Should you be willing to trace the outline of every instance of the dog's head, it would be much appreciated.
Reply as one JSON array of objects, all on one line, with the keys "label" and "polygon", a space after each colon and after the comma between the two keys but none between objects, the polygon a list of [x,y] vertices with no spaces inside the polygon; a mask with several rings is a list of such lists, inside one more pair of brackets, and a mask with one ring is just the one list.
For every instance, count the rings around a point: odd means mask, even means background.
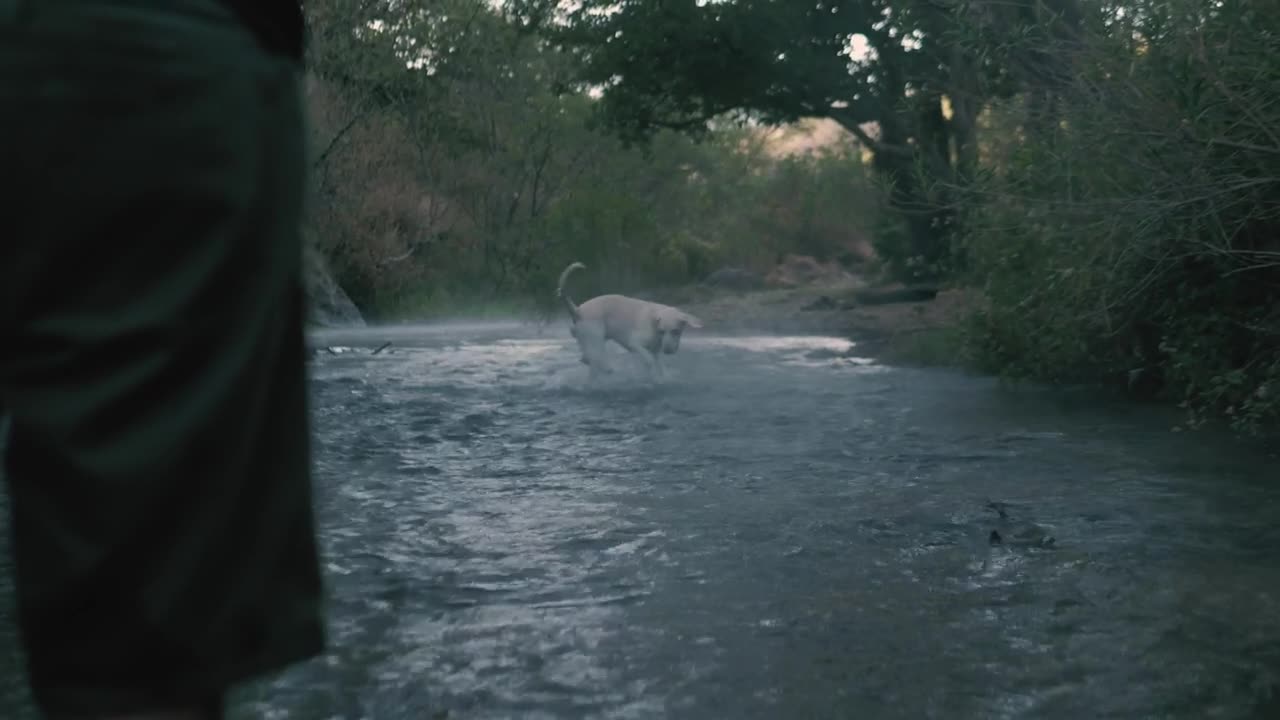
[{"label": "dog's head", "polygon": [[674,309],[670,309],[655,314],[653,318],[656,340],[661,352],[665,354],[674,354],[678,351],[682,335],[686,327],[701,328],[703,324],[696,317]]}]

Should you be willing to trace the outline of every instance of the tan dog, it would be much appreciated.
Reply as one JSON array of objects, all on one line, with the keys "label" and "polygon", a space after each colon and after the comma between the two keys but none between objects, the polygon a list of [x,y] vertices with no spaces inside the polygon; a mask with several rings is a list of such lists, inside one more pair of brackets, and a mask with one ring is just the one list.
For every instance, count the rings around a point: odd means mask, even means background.
[{"label": "tan dog", "polygon": [[661,354],[676,354],[685,327],[700,328],[704,326],[697,318],[674,307],[616,294],[600,295],[577,306],[565,293],[564,286],[570,274],[587,266],[575,261],[561,273],[556,295],[565,302],[573,323],[571,331],[582,352],[581,362],[590,366],[592,378],[612,371],[607,362],[606,341],[612,340],[644,360],[650,379],[655,380],[663,375]]}]

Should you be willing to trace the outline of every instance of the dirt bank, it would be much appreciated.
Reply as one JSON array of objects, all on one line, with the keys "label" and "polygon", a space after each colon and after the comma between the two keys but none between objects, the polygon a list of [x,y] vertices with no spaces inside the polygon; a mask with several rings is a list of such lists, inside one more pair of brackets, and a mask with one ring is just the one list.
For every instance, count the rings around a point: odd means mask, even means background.
[{"label": "dirt bank", "polygon": [[834,335],[849,338],[858,343],[858,355],[878,358],[885,362],[916,364],[948,364],[955,361],[956,341],[955,332],[972,301],[972,293],[961,290],[943,290],[931,301],[869,305],[857,302],[855,295],[858,284],[734,293],[693,286],[665,294],[659,300],[677,305],[700,317],[711,330],[726,333],[789,333]]}]

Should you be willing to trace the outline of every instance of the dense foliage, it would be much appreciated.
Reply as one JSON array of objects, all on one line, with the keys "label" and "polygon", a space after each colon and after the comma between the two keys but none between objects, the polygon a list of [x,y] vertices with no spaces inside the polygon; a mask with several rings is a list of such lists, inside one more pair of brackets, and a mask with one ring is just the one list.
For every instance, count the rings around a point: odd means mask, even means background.
[{"label": "dense foliage", "polygon": [[1193,0],[1124,3],[1129,12],[1098,12],[1084,17],[1075,40],[1050,47],[1071,68],[1071,76],[1049,95],[1051,110],[1031,106],[1027,94],[991,104],[984,133],[992,137],[985,177],[963,198],[971,212],[966,247],[988,301],[970,336],[983,365],[1016,376],[1058,381],[1112,380],[1135,388],[1161,389],[1188,409],[1193,423],[1215,415],[1227,416],[1240,429],[1253,430],[1276,421],[1280,402],[1280,104],[1280,6],[1275,3],[1206,3]]},{"label": "dense foliage", "polygon": [[775,158],[761,129],[727,127],[696,141],[677,132],[661,132],[643,147],[629,146],[594,123],[595,100],[579,80],[580,60],[551,46],[525,25],[477,0],[437,0],[417,3],[325,0],[309,4],[312,29],[309,94],[315,125],[314,237],[341,283],[364,310],[376,317],[494,305],[550,304],[557,273],[570,261],[581,260],[591,268],[579,281],[622,291],[689,283],[726,264],[766,271],[782,253],[794,250],[831,258],[871,231],[879,202],[853,142],[847,141],[811,154]]},{"label": "dense foliage", "polygon": [[556,16],[546,5],[564,8],[557,22],[547,21],[545,33],[583,59],[583,79],[606,88],[601,114],[625,137],[644,137],[663,127],[701,133],[710,119],[738,113],[773,123],[805,117],[829,117],[874,151],[874,167],[885,184],[900,227],[877,248],[902,276],[935,278],[948,269],[956,214],[948,188],[969,178],[976,168],[977,150],[974,125],[985,89],[1005,85],[1000,67],[968,52],[954,28],[958,4],[925,0],[819,0],[807,3],[776,0],[701,1],[587,0],[567,4],[552,0],[527,0],[519,5],[538,17]]}]

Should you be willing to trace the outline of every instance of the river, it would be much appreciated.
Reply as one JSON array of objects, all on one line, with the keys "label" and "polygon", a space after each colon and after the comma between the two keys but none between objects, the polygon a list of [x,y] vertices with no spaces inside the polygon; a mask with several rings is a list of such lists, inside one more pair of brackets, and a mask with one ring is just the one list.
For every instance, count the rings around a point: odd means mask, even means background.
[{"label": "river", "polygon": [[[1172,432],[1178,416],[1164,409],[1104,401],[1088,393],[1004,388],[993,380],[950,371],[888,368],[858,357],[845,341],[816,337],[689,335],[657,388],[626,375],[592,388],[566,331],[496,324],[364,329],[320,334],[313,370],[318,505],[329,590],[331,653],[236,693],[230,717],[304,720],[458,718],[1280,718],[1280,465],[1268,448],[1207,432]],[[0,677],[2,717],[29,718],[17,670]],[[10,607],[0,603],[0,668],[15,668]],[[5,604],[11,579],[0,571]]]}]

